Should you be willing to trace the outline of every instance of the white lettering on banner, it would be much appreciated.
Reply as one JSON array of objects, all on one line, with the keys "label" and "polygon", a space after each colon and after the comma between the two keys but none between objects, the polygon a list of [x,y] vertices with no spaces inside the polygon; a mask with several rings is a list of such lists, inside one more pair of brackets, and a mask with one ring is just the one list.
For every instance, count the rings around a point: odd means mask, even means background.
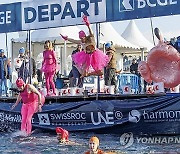
[{"label": "white lettering on banner", "polygon": [[177,0],[162,0],[164,1],[160,0],[156,0],[158,1],[153,3],[152,0],[139,0],[137,1],[138,3],[138,8],[143,8],[147,5],[150,7],[156,7],[158,4],[160,6],[173,5],[177,4]]},{"label": "white lettering on banner", "polygon": [[149,144],[173,144],[171,143],[175,144],[179,144],[180,142],[180,137],[136,137],[137,143],[140,144],[138,143]]},{"label": "white lettering on banner", "polygon": [[[99,113],[98,111],[97,116],[97,122],[96,122],[94,117],[95,117],[94,113],[92,111],[91,114],[91,120],[94,125],[98,125],[102,123],[100,122],[105,122],[105,124],[114,124],[114,123],[113,119],[114,121],[113,112],[105,112],[105,118],[100,111]],[[111,120],[113,121],[110,121]]]},{"label": "white lettering on banner", "polygon": [[143,114],[142,114],[145,121],[148,122],[164,121],[180,121],[180,111],[174,111],[172,110],[168,111],[164,111],[150,112],[144,110]]},{"label": "white lettering on banner", "polygon": [[[49,0],[45,0],[42,2],[36,1],[30,2],[26,2],[22,3],[22,12],[23,26],[23,30],[33,29],[44,28],[55,27],[71,25],[82,24],[82,15],[84,14],[88,16],[89,16],[90,23],[91,22],[99,22],[106,21],[106,0],[62,0],[55,0],[47,1]],[[100,5],[103,8],[105,9],[100,9]]]},{"label": "white lettering on banner", "polygon": [[51,121],[52,120],[85,120],[86,119],[85,114],[86,113],[62,113],[58,114],[50,114]]},{"label": "white lettering on banner", "polygon": [[0,11],[0,24],[10,24],[11,22],[11,11],[7,11],[3,12]]},{"label": "white lettering on banner", "polygon": [[0,121],[2,122],[6,121],[11,122],[21,122],[21,115],[15,115],[17,114],[12,115],[14,114],[9,114],[1,112],[0,115]]}]

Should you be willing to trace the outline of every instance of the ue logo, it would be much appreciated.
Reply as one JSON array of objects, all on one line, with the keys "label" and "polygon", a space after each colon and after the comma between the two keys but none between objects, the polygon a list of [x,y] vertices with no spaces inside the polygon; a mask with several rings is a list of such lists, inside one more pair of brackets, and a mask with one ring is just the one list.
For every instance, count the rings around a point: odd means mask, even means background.
[{"label": "ue logo", "polygon": [[129,11],[133,11],[134,9],[134,0],[119,0],[119,10],[120,12]]}]

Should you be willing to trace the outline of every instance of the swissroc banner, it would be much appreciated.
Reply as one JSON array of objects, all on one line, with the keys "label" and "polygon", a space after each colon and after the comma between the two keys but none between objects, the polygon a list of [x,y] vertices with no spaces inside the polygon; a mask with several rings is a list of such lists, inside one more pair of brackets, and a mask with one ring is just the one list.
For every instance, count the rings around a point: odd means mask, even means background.
[{"label": "swissroc banner", "polygon": [[[104,133],[119,133],[132,132],[135,134],[165,134],[180,133],[180,94],[174,95],[168,95],[164,96],[134,99],[109,100],[85,101],[75,102],[57,103],[53,103],[50,105],[43,105],[43,111],[35,114],[32,121],[34,127],[52,130],[59,126],[64,128],[70,131],[85,131],[89,130]],[[4,126],[12,127],[16,126],[17,129],[20,125],[21,121],[21,116],[20,112],[21,106],[20,104],[14,111],[10,111],[10,106],[13,104],[5,103],[1,103],[0,110],[0,124]],[[59,98],[59,102],[61,101]]]},{"label": "swissroc banner", "polygon": [[62,0],[44,0],[42,1],[30,1],[0,5],[0,33],[13,32],[25,30],[37,29],[44,28],[49,28],[82,24],[82,15],[84,14],[88,16],[91,23],[105,22],[112,21],[127,20],[132,19],[153,17],[173,15],[180,13],[180,0]]}]

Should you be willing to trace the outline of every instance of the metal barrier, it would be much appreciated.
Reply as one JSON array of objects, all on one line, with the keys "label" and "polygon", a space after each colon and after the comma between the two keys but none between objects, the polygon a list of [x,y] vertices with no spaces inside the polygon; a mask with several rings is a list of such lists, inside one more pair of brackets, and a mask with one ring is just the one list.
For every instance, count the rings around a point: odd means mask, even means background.
[{"label": "metal barrier", "polygon": [[139,81],[139,77],[137,75],[133,74],[121,74],[117,76],[118,82],[118,89],[120,93],[123,93],[123,89],[122,88],[127,85],[130,86],[133,91],[133,93],[137,94],[138,92],[139,94],[139,87],[140,89]]}]

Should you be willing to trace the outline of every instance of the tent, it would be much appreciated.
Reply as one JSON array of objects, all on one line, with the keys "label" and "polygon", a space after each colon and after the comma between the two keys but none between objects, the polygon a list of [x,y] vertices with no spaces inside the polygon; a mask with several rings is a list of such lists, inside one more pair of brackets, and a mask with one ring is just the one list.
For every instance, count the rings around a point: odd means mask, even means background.
[{"label": "tent", "polygon": [[130,21],[130,22],[123,33],[122,34],[121,36],[126,40],[131,43],[136,45],[141,48],[147,48],[149,51],[154,45],[147,40],[140,31],[133,20]]},{"label": "tent", "polygon": [[[127,41],[122,37],[118,34],[118,33],[113,27],[110,23],[104,23],[100,24],[100,43],[102,44],[107,42],[111,42],[111,40],[116,47],[129,48],[137,49],[139,48],[138,46],[131,43]],[[93,29],[95,29],[94,27],[96,26],[94,26]]]}]

